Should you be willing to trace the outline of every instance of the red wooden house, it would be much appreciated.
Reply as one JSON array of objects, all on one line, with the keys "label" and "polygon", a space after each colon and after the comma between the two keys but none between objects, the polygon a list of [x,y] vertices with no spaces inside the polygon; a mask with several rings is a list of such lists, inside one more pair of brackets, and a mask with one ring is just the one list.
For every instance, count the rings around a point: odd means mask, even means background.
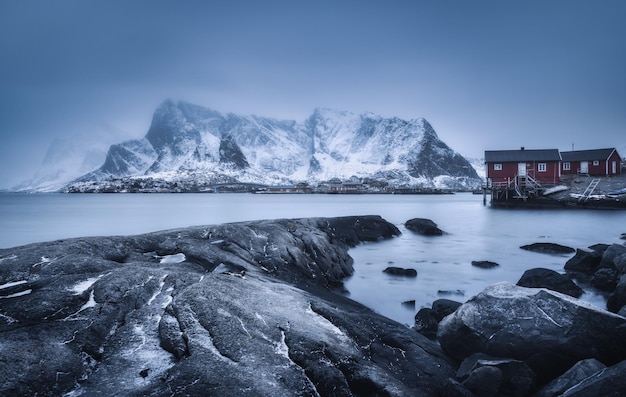
[{"label": "red wooden house", "polygon": [[615,148],[610,148],[606,149],[584,150],[575,151],[561,152],[562,160],[561,171],[562,175],[580,174],[592,176],[606,176],[619,175],[621,172],[621,157]]},{"label": "red wooden house", "polygon": [[560,176],[560,168],[561,156],[558,149],[527,150],[523,147],[519,150],[507,150],[485,151],[486,175],[489,184],[493,186],[504,185],[512,186],[519,182],[519,177],[530,180],[533,180],[541,184],[558,184]]}]

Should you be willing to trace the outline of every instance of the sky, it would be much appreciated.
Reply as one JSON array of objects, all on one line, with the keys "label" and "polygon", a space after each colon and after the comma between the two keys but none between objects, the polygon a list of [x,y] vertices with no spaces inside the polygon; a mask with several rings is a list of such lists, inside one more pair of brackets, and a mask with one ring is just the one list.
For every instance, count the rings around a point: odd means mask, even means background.
[{"label": "sky", "polygon": [[626,1],[532,0],[519,1],[413,0],[370,1],[366,0],[213,1],[115,0],[1,0],[0,11],[0,189],[33,177],[54,139],[95,140],[106,145],[145,136],[155,108],[166,99],[182,100],[225,112],[303,121],[318,107],[407,119],[425,117],[448,146],[465,156],[481,158],[485,150],[528,148],[586,149],[614,147],[626,157]]}]

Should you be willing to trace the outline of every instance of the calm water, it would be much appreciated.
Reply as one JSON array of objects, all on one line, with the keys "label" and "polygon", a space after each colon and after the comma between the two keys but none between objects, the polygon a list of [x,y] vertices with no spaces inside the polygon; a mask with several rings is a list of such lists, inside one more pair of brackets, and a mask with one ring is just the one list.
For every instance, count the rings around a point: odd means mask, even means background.
[{"label": "calm water", "polygon": [[[437,196],[409,195],[263,195],[241,194],[103,194],[73,195],[51,194],[0,194],[0,248],[71,237],[110,235],[128,235],[180,227],[262,219],[377,214],[397,225],[402,232],[401,236],[388,241],[364,244],[350,251],[355,261],[355,274],[345,282],[350,297],[402,323],[412,325],[414,313],[422,307],[429,307],[435,299],[445,297],[463,302],[492,283],[500,281],[516,282],[525,270],[534,267],[544,267],[559,271],[572,255],[558,256],[533,253],[518,249],[522,245],[537,242],[553,242],[577,248],[599,243],[622,243],[618,236],[626,231],[626,211],[558,210],[497,210],[482,206],[482,196],[469,194]],[[404,221],[416,217],[432,218],[448,234],[440,237],[423,237],[403,228]],[[419,277],[413,279],[388,276],[381,271],[389,265],[416,268]],[[482,269],[471,266],[471,260],[490,260],[501,264],[497,269]],[[604,297],[590,290],[583,296],[585,300],[603,307]],[[415,307],[400,304],[415,299]]]}]

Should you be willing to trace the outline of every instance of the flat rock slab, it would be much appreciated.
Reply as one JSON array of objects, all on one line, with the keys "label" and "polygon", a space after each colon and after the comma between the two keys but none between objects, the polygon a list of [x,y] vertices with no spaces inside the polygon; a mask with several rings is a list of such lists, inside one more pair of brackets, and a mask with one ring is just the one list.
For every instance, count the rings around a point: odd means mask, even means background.
[{"label": "flat rock slab", "polygon": [[353,270],[348,248],[363,241],[373,241],[398,235],[399,230],[378,216],[364,216],[246,222],[172,230],[135,236],[70,239],[0,250],[0,395],[222,395],[255,396],[361,395],[365,394],[434,396],[455,371],[439,346],[406,327],[388,319],[343,296],[333,292]]}]

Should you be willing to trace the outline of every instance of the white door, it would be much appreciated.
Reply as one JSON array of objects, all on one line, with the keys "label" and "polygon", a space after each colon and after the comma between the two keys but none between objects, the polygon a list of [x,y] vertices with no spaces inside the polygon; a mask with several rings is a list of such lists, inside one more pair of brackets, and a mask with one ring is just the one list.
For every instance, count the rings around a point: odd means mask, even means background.
[{"label": "white door", "polygon": [[583,174],[588,174],[588,162],[586,161],[581,161],[580,166],[580,173]]},{"label": "white door", "polygon": [[616,161],[612,161],[612,174],[616,174],[617,172],[617,163]]},{"label": "white door", "polygon": [[522,162],[518,163],[518,175],[521,176],[526,176],[527,173],[526,168],[526,162]]}]

